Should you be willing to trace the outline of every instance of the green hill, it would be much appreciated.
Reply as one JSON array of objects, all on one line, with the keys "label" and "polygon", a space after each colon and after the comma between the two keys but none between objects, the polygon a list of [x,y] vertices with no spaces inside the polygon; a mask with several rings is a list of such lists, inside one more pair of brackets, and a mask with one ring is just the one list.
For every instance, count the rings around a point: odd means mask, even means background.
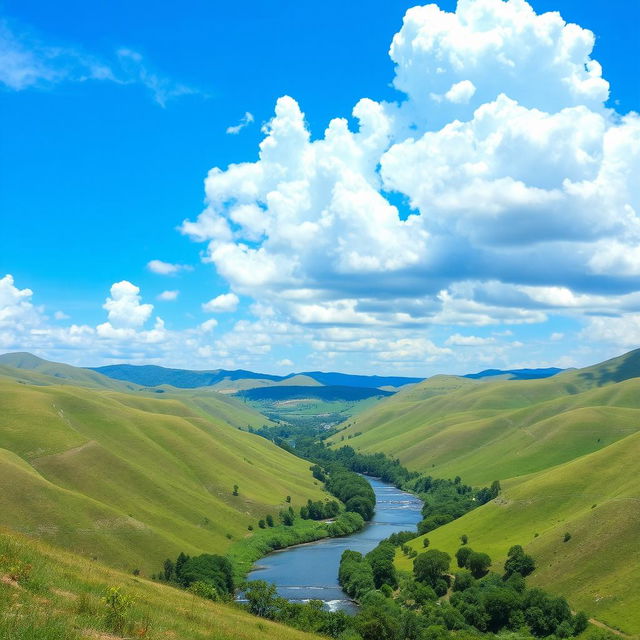
[{"label": "green hill", "polygon": [[[491,382],[440,375],[386,399],[349,420],[331,442],[337,446],[345,442],[363,452],[383,452],[400,459],[408,467],[436,477],[451,478],[459,474],[465,482],[481,487],[498,478],[504,490],[495,500],[430,533],[430,546],[454,554],[464,533],[473,549],[490,553],[499,571],[510,545],[521,544],[537,559],[538,568],[531,578],[534,583],[566,596],[574,608],[584,608],[590,615],[627,633],[640,633],[640,587],[637,578],[640,553],[640,479],[636,469],[640,451],[640,351],[634,351],[604,363],[539,380]],[[399,566],[410,569],[410,561],[401,554],[398,559]],[[422,537],[410,544],[422,550]],[[569,542],[562,541],[566,532],[572,534]]]},{"label": "green hill", "polygon": [[[494,570],[501,571],[509,547],[519,543],[536,558],[537,569],[529,578],[530,582],[566,596],[574,609],[584,609],[592,616],[626,633],[640,634],[640,583],[637,576],[640,562],[640,477],[637,472],[637,462],[640,457],[640,433],[634,433],[600,450],[531,476],[502,482],[503,491],[497,499],[428,534],[431,548],[441,549],[453,555],[458,548],[461,534],[467,535],[471,549],[488,552],[494,561]],[[402,568],[411,569],[410,560],[401,555],[397,561]],[[417,550],[423,549],[422,537],[408,543]],[[570,533],[571,540],[564,542],[564,533]]]},{"label": "green hill", "polygon": [[350,420],[340,433],[330,440],[336,446],[348,438],[351,446],[365,452],[381,451],[399,459],[409,467],[440,477],[460,475],[468,482],[477,485],[539,471],[597,450],[640,429],[640,377],[640,350],[596,366],[563,373],[541,380],[484,382],[448,376],[437,376],[384,400]]},{"label": "green hill", "polygon": [[[5,531],[0,531],[0,637],[15,640],[115,640],[125,637],[132,638],[202,640],[313,640],[321,637],[261,618],[257,618],[235,607],[198,598],[188,592],[145,579],[143,574],[136,576],[109,568],[100,564]],[[103,598],[108,588],[119,588],[122,594],[132,600],[132,606],[126,613],[127,633],[115,632],[106,619],[107,608]]]},{"label": "green hill", "polygon": [[[142,394],[51,384],[56,381],[42,374],[37,385],[20,380],[24,372],[15,370],[16,380],[10,379],[5,368],[0,386],[0,524],[125,569],[139,568],[149,573],[157,569],[162,560],[183,550],[191,554],[222,551],[247,532],[247,527],[268,513],[276,513],[290,494],[294,505],[324,497],[307,464],[263,439],[233,427],[231,417],[259,416],[262,425],[267,419],[256,412],[210,391],[206,394]],[[232,496],[233,484],[239,485],[239,496]]]}]

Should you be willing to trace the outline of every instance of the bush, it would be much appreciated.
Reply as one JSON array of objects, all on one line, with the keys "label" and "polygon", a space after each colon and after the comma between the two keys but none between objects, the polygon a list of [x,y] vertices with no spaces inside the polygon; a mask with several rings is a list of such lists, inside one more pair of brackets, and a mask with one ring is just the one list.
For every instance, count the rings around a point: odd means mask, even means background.
[{"label": "bush", "polygon": [[128,618],[129,613],[134,601],[133,598],[122,593],[119,587],[109,587],[106,591],[102,599],[105,606],[104,618],[105,624],[110,630],[120,634],[133,624]]}]

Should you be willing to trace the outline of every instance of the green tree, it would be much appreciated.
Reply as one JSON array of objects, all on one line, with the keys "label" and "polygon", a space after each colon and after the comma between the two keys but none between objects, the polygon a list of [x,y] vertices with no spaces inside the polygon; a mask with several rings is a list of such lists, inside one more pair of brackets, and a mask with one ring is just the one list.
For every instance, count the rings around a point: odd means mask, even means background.
[{"label": "green tree", "polygon": [[509,549],[504,567],[505,571],[505,577],[507,578],[516,573],[524,577],[530,574],[535,568],[535,562],[532,556],[526,555],[521,545],[514,545]]},{"label": "green tree", "polygon": [[433,549],[417,556],[414,561],[414,567],[413,569],[416,580],[426,583],[435,588],[439,579],[449,570],[451,557],[447,554],[448,553]]},{"label": "green tree", "polygon": [[266,519],[266,523],[268,527],[273,527],[274,525],[274,523],[273,518],[271,514],[268,514],[265,519]]},{"label": "green tree", "polygon": [[255,615],[267,618],[274,618],[277,610],[277,593],[275,585],[261,580],[248,582],[245,590],[244,595],[247,600],[250,612]]},{"label": "green tree", "polygon": [[258,522],[258,524],[259,528],[264,529],[266,528],[266,523],[264,519],[260,519]]},{"label": "green tree", "polygon": [[457,563],[459,568],[466,568],[468,565],[468,560],[469,556],[474,552],[470,547],[465,546],[459,548],[455,555]]},{"label": "green tree", "polygon": [[491,559],[486,553],[480,552],[472,552],[467,559],[467,565],[472,574],[475,578],[479,578],[486,574],[491,564]]},{"label": "green tree", "polygon": [[163,566],[164,572],[164,580],[169,581],[173,580],[175,569],[175,565],[170,559],[166,559]]},{"label": "green tree", "polygon": [[468,536],[465,534],[463,534],[460,538],[461,543],[462,545],[466,545],[468,542]]},{"label": "green tree", "polygon": [[234,484],[233,486],[233,490],[232,495],[234,496],[238,496],[239,494],[239,488],[237,484]]}]

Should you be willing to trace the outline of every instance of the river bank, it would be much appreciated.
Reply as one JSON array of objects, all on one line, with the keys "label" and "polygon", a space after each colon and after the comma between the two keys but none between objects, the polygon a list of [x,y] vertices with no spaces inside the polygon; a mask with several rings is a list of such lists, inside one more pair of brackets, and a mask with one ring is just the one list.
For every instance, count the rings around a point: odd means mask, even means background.
[{"label": "river bank", "polygon": [[[252,562],[261,558],[259,566],[255,566],[248,576],[249,580],[264,580],[275,584],[280,595],[292,601],[303,602],[312,599],[322,600],[329,609],[354,613],[358,608],[343,592],[338,583],[338,571],[341,554],[347,548],[364,553],[371,550],[383,539],[398,531],[414,530],[421,519],[422,502],[414,495],[399,489],[378,479],[366,477],[376,495],[376,510],[373,519],[359,531],[351,535],[335,538],[323,537],[314,541],[300,540],[309,544],[299,544],[256,558]],[[312,534],[314,530],[309,527],[308,533]],[[315,522],[311,524],[320,527],[320,523]]]}]

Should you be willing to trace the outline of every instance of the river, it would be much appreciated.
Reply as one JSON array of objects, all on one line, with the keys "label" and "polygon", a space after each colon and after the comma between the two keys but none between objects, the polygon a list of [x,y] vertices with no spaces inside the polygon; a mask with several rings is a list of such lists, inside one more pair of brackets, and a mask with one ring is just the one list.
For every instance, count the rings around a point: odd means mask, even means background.
[{"label": "river", "polygon": [[248,576],[248,580],[263,580],[276,584],[279,595],[291,601],[303,602],[312,599],[322,600],[330,610],[342,610],[348,613],[356,613],[357,607],[340,588],[337,580],[340,558],[345,548],[366,553],[374,548],[383,539],[396,532],[408,530],[414,531],[421,518],[422,502],[415,496],[377,479],[366,477],[376,494],[376,509],[373,519],[360,532],[341,538],[328,538],[274,552],[259,560]]}]

